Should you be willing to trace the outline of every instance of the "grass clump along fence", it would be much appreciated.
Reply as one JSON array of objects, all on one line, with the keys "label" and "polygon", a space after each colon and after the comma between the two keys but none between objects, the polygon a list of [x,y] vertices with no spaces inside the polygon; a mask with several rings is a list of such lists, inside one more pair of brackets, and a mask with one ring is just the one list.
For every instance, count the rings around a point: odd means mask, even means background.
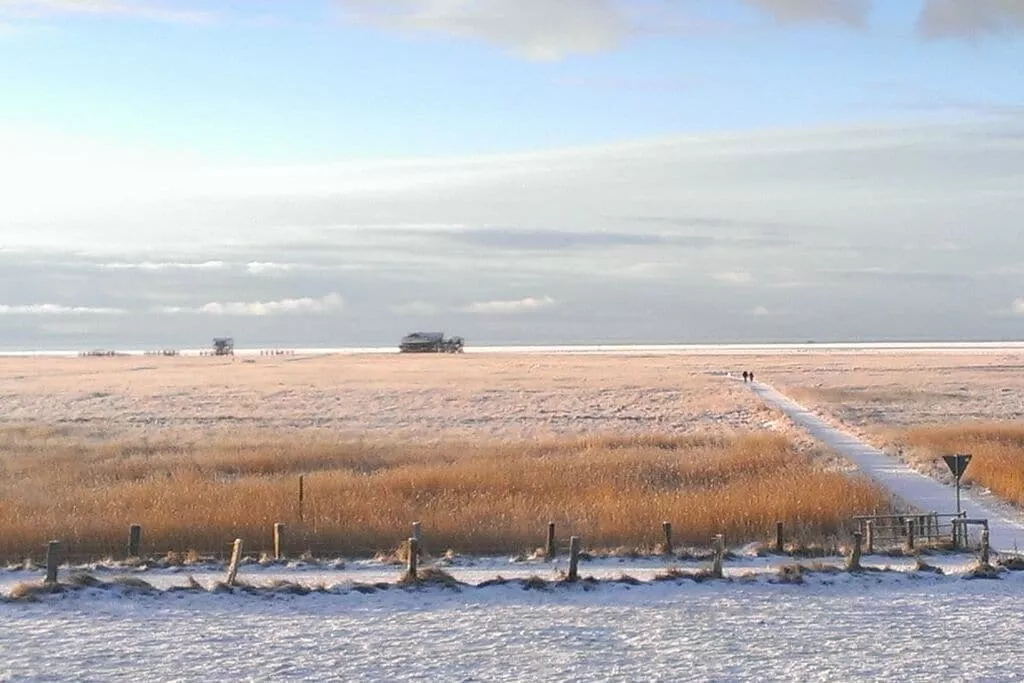
[{"label": "grass clump along fence", "polygon": [[963,477],[964,482],[980,485],[990,490],[996,495],[1018,506],[1024,506],[1024,424],[994,424],[971,424],[921,427],[909,430],[900,439],[909,449],[909,454],[912,459],[929,461],[937,471],[948,472],[941,458],[945,454],[970,453],[973,457]]},{"label": "grass clump along fence", "polygon": [[[180,433],[148,438],[95,439],[56,429],[34,427],[0,429],[0,556],[11,562],[39,554],[46,539],[60,539],[68,557],[95,558],[124,555],[129,524],[143,525],[143,555],[177,552],[221,553],[233,538],[245,538],[249,550],[270,549],[273,523],[287,524],[289,552],[359,557],[392,550],[408,535],[411,521],[421,521],[426,546],[437,553],[449,549],[465,554],[528,553],[542,544],[548,521],[557,523],[559,537],[582,536],[589,548],[653,549],[662,540],[661,520],[672,521],[676,544],[706,545],[713,534],[724,533],[731,543],[766,539],[777,520],[785,522],[788,535],[805,541],[826,540],[840,533],[853,515],[888,509],[887,495],[866,481],[821,469],[779,435],[595,437],[525,441],[337,441],[321,433],[234,433],[212,438]],[[304,501],[299,519],[298,475],[304,479]]]}]

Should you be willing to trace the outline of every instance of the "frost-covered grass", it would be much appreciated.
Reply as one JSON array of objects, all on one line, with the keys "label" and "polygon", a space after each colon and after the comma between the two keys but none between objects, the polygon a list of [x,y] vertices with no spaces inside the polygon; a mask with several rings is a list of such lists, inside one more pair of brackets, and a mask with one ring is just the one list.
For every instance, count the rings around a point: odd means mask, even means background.
[{"label": "frost-covered grass", "polygon": [[[713,534],[724,533],[731,543],[766,539],[778,519],[785,523],[789,538],[820,539],[839,534],[852,515],[887,508],[885,494],[865,481],[822,470],[780,435],[604,436],[526,441],[336,441],[323,434],[245,434],[208,440],[83,439],[50,430],[0,430],[4,475],[0,480],[0,555],[12,560],[38,554],[43,541],[58,537],[71,557],[123,555],[129,524],[142,524],[144,550],[149,554],[220,551],[234,537],[246,539],[249,551],[267,550],[273,522],[286,522],[289,552],[365,556],[394,550],[414,520],[422,522],[425,545],[437,555],[449,547],[461,553],[484,554],[529,552],[543,544],[548,520],[555,521],[560,545],[571,535],[583,536],[588,548],[639,548],[653,551],[662,539],[661,520],[673,521],[675,542],[705,545]],[[305,472],[304,522],[298,520],[297,479]]]}]

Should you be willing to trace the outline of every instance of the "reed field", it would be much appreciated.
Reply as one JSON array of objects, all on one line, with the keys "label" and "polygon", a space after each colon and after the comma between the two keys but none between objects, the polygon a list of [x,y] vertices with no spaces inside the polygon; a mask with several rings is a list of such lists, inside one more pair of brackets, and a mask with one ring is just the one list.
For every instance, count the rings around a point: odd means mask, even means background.
[{"label": "reed field", "polygon": [[972,459],[963,477],[963,481],[985,487],[1001,498],[1024,508],[1024,423],[1004,423],[1000,424],[958,424],[915,428],[902,433],[896,437],[904,445],[906,457],[918,463],[932,468],[938,476],[950,476],[941,455],[967,453],[972,454]]},{"label": "reed field", "polygon": [[[214,438],[85,440],[63,429],[8,427],[0,432],[0,554],[10,562],[36,553],[48,538],[59,538],[71,557],[123,556],[129,524],[142,524],[144,553],[220,551],[235,537],[245,538],[250,549],[269,548],[272,523],[286,523],[292,554],[308,550],[318,555],[364,556],[392,550],[408,535],[411,521],[421,521],[428,550],[477,554],[529,552],[542,545],[547,522],[555,521],[560,538],[580,534],[589,548],[654,550],[661,539],[661,521],[672,521],[677,543],[706,545],[715,533],[724,533],[731,543],[767,539],[777,520],[785,522],[789,536],[817,541],[838,535],[852,515],[887,509],[887,495],[861,480],[823,470],[780,435],[581,437],[526,441],[411,442],[378,440],[338,441],[318,433],[252,433]],[[304,474],[303,521],[299,520],[297,481]]]}]

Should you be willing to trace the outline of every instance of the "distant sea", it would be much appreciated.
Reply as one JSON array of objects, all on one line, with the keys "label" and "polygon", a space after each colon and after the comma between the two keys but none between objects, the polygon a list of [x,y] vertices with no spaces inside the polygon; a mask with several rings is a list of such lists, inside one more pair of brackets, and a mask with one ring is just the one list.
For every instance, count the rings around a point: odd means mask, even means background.
[{"label": "distant sea", "polygon": [[[870,342],[730,344],[634,344],[467,346],[464,352],[468,354],[597,354],[620,355],[742,355],[764,353],[810,353],[837,352],[890,353],[927,351],[944,352],[1003,352],[1024,351],[1024,341],[975,342]],[[242,348],[234,350],[237,356],[288,355],[314,356],[322,355],[398,354],[397,346],[377,347]],[[66,350],[0,350],[0,357],[76,357],[95,350],[70,351]],[[128,356],[160,355],[159,351],[148,350],[110,349],[115,355]],[[178,349],[178,355],[191,357],[209,354],[209,349]]]}]

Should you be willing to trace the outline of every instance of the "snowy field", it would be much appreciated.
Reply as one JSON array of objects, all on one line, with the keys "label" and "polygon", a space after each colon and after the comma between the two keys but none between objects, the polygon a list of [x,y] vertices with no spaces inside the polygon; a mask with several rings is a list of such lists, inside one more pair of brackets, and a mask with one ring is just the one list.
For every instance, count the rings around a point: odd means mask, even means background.
[{"label": "snowy field", "polygon": [[[194,680],[229,677],[244,680],[584,680],[1014,680],[1014,664],[1024,653],[1018,634],[1024,620],[1015,606],[1024,583],[1024,573],[1005,573],[1000,581],[966,580],[962,576],[973,560],[961,555],[928,558],[944,575],[912,571],[910,560],[868,557],[864,564],[894,571],[860,575],[808,573],[800,585],[778,583],[778,566],[790,559],[742,557],[726,564],[729,581],[696,583],[689,579],[639,585],[607,584],[524,591],[519,585],[415,590],[392,589],[365,594],[352,590],[353,582],[394,581],[400,569],[371,562],[351,563],[339,571],[316,567],[244,568],[239,578],[257,587],[282,578],[327,591],[306,596],[179,593],[146,596],[96,590],[44,597],[40,603],[0,604],[0,651],[5,653],[0,680]],[[458,579],[472,585],[495,576],[555,578],[565,561],[548,564],[485,558],[447,568]],[[608,579],[624,573],[646,582],[666,567],[661,559],[584,562],[581,575]],[[134,573],[159,588],[184,585],[190,575],[206,588],[223,578],[223,571],[201,567],[189,572],[161,570]],[[16,582],[41,580],[38,570],[0,573],[0,593],[7,594]],[[85,567],[103,580],[125,572],[124,568]],[[950,657],[950,641],[970,642]],[[693,562],[675,565],[690,571],[707,565]],[[822,564],[841,565],[841,558],[829,558]]]},{"label": "snowy field", "polygon": [[[1017,665],[1024,657],[1019,597],[1024,586],[1024,573],[1007,573],[999,580],[966,580],[960,575],[971,558],[961,557],[930,561],[947,569],[948,576],[909,571],[905,561],[890,561],[897,572],[860,574],[811,574],[799,585],[774,583],[776,572],[767,559],[741,560],[728,566],[731,581],[695,583],[691,580],[640,585],[602,584],[588,590],[582,585],[527,591],[516,585],[461,589],[389,590],[365,595],[345,588],[353,572],[362,579],[395,578],[396,569],[365,567],[344,572],[273,571],[242,576],[257,585],[281,574],[299,582],[333,586],[327,594],[262,597],[201,592],[137,596],[99,591],[46,597],[39,603],[0,604],[0,680],[286,680],[591,681],[764,680],[837,681],[1019,680]],[[583,567],[583,575],[614,575],[624,570],[641,579],[655,568],[643,563]],[[529,572],[554,577],[551,568],[506,568],[505,575]],[[145,578],[166,585],[184,579],[180,574]],[[473,572],[494,576],[493,567],[477,567],[461,578],[472,578]],[[196,574],[201,583],[222,575]],[[2,582],[29,578],[22,571]]]}]

